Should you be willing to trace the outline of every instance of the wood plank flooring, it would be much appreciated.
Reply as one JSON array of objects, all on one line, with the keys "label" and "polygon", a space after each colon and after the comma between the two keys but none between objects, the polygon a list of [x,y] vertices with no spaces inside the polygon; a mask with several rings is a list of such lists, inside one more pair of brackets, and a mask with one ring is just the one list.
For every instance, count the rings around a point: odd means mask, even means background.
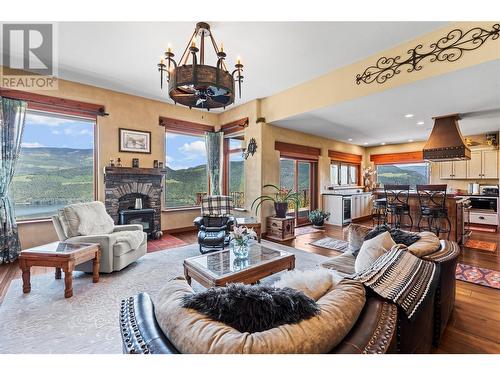
[{"label": "wood plank flooring", "polygon": [[[455,308],[439,348],[434,349],[433,353],[500,353],[500,290],[464,282],[457,280],[457,291]],[[500,271],[500,233],[473,232],[472,239],[497,242],[497,252],[491,253],[483,251],[464,248],[459,261],[463,263]],[[346,228],[328,226],[324,232],[319,232],[302,235],[293,240],[287,241],[285,244],[302,250],[327,256],[335,256],[341,254],[332,250],[320,248],[309,244],[316,240],[327,236],[339,239],[345,239]],[[10,264],[0,265],[0,304],[3,299],[12,280],[22,277],[17,262]],[[174,235],[187,243],[197,243],[197,232],[190,231],[176,234]],[[32,275],[42,274],[46,272],[53,272],[52,268],[34,267],[32,271]],[[365,223],[365,225],[371,225],[370,221]]]}]

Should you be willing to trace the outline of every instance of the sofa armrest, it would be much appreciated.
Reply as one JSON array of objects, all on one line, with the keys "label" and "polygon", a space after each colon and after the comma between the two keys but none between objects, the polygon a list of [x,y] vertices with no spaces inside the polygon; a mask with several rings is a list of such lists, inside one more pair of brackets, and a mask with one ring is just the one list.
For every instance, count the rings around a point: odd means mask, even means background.
[{"label": "sofa armrest", "polygon": [[113,232],[128,231],[137,231],[135,230],[143,231],[143,226],[140,224],[128,224],[124,225],[115,225],[114,228]]},{"label": "sofa armrest", "polygon": [[200,230],[204,230],[207,228],[204,225],[204,221],[203,217],[196,217],[193,222],[196,227]]},{"label": "sofa armrest", "polygon": [[101,253],[100,261],[101,265],[101,269],[112,269],[113,263],[113,248],[116,242],[115,238],[111,236],[103,234],[104,235],[99,235],[79,236],[70,238],[66,240],[66,242],[73,243],[95,243],[100,245]]}]

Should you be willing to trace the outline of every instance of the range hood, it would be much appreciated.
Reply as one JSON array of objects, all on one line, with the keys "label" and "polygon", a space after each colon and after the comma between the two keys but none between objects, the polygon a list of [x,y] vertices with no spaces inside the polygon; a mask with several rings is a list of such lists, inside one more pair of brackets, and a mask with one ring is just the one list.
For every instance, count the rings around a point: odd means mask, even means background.
[{"label": "range hood", "polygon": [[459,160],[470,160],[471,152],[465,143],[458,124],[460,117],[457,113],[452,115],[434,117],[434,126],[429,138],[426,143],[423,150],[423,159],[436,162],[444,161]]}]

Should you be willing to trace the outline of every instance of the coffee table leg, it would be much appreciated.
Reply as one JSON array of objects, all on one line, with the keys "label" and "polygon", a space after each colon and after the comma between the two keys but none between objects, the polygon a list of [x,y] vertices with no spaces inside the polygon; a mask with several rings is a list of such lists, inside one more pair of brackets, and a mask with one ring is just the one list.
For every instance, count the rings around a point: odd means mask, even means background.
[{"label": "coffee table leg", "polygon": [[65,298],[69,298],[72,297],[73,293],[72,284],[72,273],[73,269],[69,264],[66,270],[64,270],[65,274],[64,276],[65,286],[65,292],[64,294]]},{"label": "coffee table leg", "polygon": [[184,272],[185,278],[188,284],[191,285],[191,276],[189,274],[187,269],[185,267]]},{"label": "coffee table leg", "polygon": [[100,264],[99,260],[100,256],[100,251],[96,252],[95,257],[93,261],[93,283],[98,283],[99,279],[99,272]]},{"label": "coffee table leg", "polygon": [[21,265],[22,272],[23,286],[23,293],[30,293],[31,289],[30,278],[30,267],[28,266],[23,262]]},{"label": "coffee table leg", "polygon": [[61,279],[61,269],[60,267],[56,267],[55,270],[55,279]]}]

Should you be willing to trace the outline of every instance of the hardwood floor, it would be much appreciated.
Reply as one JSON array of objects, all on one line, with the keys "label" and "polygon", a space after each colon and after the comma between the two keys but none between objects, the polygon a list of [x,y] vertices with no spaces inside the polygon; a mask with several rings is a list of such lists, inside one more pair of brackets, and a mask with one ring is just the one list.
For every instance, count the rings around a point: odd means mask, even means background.
[{"label": "hardwood floor", "polygon": [[[434,348],[433,353],[500,353],[500,290],[464,282],[457,280],[457,291],[455,308],[439,348]],[[472,239],[495,242],[497,243],[497,249],[494,253],[464,248],[459,260],[463,263],[500,271],[500,233],[473,232]],[[293,240],[288,241],[284,244],[306,251],[327,256],[335,256],[341,254],[338,252],[309,245],[313,241],[327,236],[342,240],[346,234],[346,228],[328,226],[324,232],[319,232],[302,235]],[[22,276],[17,263],[0,265],[0,304],[3,299],[12,280]],[[195,243],[197,239],[197,231],[182,232],[174,235],[187,243]],[[33,267],[32,275],[42,274],[46,272],[53,272],[52,268]],[[371,222],[365,222],[364,225],[371,225]]]}]

